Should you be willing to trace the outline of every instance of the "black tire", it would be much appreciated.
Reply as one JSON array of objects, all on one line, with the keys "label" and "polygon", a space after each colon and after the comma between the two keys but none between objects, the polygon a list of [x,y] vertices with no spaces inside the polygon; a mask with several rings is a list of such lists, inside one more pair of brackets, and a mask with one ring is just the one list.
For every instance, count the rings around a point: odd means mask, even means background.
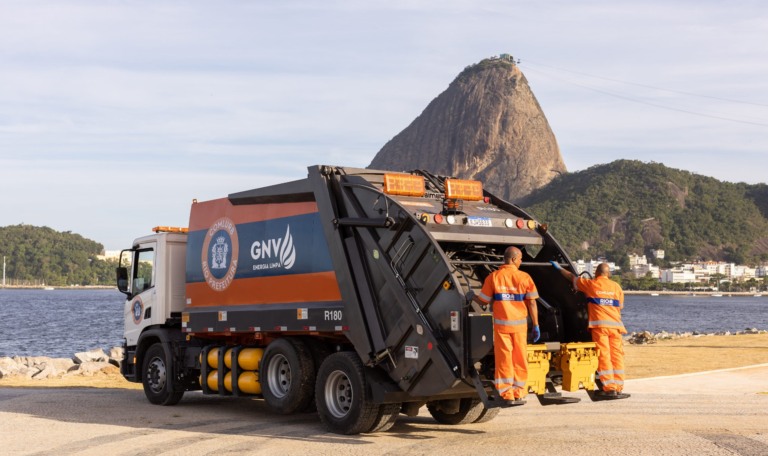
[{"label": "black tire", "polygon": [[173,378],[173,369],[172,360],[167,359],[162,344],[155,342],[146,352],[144,356],[142,368],[142,381],[145,394],[147,398],[152,404],[161,405],[175,405],[183,398],[184,391],[174,391]]},{"label": "black tire", "polygon": [[313,386],[315,382],[315,366],[311,353],[304,343],[298,339],[282,338],[274,341],[268,345],[260,365],[260,381],[262,388],[262,394],[268,406],[275,412],[282,414],[291,414],[306,409],[313,400]]},{"label": "black tire", "polygon": [[325,359],[318,372],[315,393],[318,413],[321,421],[329,430],[335,433],[349,435],[374,430],[380,419],[381,405],[372,403],[368,395],[368,387],[362,363],[357,355],[352,352],[339,352],[329,356]]},{"label": "black tire", "polygon": [[483,409],[480,415],[473,423],[484,423],[492,420],[498,415],[501,410],[502,409],[498,407],[489,409],[483,406],[482,405]]},{"label": "black tire", "polygon": [[402,408],[402,404],[397,403],[395,404],[384,404],[380,405],[379,411],[372,427],[365,432],[369,433],[380,432],[384,432],[390,429],[394,425],[399,414]]},{"label": "black tire", "polygon": [[484,409],[482,402],[478,399],[464,398],[460,400],[459,412],[453,413],[446,413],[439,408],[439,403],[428,403],[427,408],[435,420],[442,424],[454,425],[474,423],[479,418]]}]

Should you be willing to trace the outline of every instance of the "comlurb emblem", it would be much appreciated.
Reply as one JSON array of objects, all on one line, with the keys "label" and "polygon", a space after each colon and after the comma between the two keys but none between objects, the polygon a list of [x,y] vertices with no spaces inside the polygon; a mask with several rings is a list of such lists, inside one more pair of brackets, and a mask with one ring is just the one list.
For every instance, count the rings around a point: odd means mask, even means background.
[{"label": "comlurb emblem", "polygon": [[234,279],[237,270],[239,245],[237,230],[234,222],[225,216],[214,222],[207,231],[202,248],[202,258],[201,265],[204,278],[209,287],[216,291],[222,291],[229,287]]}]

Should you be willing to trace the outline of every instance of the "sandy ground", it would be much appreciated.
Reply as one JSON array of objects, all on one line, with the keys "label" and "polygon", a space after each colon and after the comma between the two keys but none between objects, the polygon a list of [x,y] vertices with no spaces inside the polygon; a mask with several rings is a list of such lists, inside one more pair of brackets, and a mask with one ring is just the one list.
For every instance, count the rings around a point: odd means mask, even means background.
[{"label": "sandy ground", "polygon": [[[755,334],[757,335],[698,336],[662,341],[653,344],[639,345],[625,344],[627,378],[632,379],[682,374],[747,366],[768,363],[768,334]],[[65,378],[40,380],[14,377],[0,379],[0,387],[41,387],[45,388],[68,387],[113,388],[141,389],[141,385],[125,381],[116,368],[107,373],[99,374],[89,377],[74,376]]]}]

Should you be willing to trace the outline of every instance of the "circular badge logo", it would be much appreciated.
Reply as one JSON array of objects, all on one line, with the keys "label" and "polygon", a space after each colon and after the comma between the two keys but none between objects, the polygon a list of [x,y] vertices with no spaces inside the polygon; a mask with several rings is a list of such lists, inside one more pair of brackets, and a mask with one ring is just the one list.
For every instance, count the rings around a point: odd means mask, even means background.
[{"label": "circular badge logo", "polygon": [[143,310],[144,308],[142,300],[138,297],[132,304],[132,313],[134,324],[138,324],[142,321],[143,317]]},{"label": "circular badge logo", "polygon": [[229,287],[235,276],[238,261],[239,243],[235,223],[228,218],[224,217],[214,222],[208,230],[203,243],[202,260],[202,269],[204,277],[209,287],[216,291],[222,291]]}]

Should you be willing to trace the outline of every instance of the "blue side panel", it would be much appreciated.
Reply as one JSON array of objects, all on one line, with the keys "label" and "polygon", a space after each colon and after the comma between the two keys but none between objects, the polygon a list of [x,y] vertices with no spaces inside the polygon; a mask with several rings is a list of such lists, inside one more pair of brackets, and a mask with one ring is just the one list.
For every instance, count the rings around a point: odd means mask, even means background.
[{"label": "blue side panel", "polygon": [[235,279],[311,273],[331,271],[333,267],[318,213],[307,214],[256,222],[237,224],[234,233],[224,228],[217,231],[205,230],[190,232],[187,239],[186,276],[187,283],[205,281],[203,270],[206,266],[213,277],[220,279],[226,275],[233,261],[237,261]]}]

